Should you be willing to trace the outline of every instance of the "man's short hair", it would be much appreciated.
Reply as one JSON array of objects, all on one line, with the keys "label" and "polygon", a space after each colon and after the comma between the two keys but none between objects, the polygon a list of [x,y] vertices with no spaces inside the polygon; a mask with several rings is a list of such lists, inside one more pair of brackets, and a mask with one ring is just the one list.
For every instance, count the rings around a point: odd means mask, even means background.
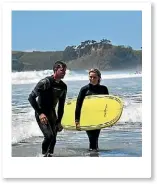
[{"label": "man's short hair", "polygon": [[57,69],[61,67],[63,68],[66,68],[67,66],[62,60],[58,60],[58,62],[57,60],[53,66],[53,71],[59,70]]}]

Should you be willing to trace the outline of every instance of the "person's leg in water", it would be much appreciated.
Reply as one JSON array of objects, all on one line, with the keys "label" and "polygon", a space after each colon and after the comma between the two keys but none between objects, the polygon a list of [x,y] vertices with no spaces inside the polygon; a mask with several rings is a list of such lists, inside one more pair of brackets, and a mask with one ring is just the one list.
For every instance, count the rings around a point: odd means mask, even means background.
[{"label": "person's leg in water", "polygon": [[[53,155],[54,149],[56,142],[56,138],[57,134],[56,125],[51,121],[49,121],[47,125],[45,126],[47,126],[45,130],[45,134],[47,131],[47,133],[48,134],[44,135],[44,139],[42,146],[43,154],[45,154],[44,157],[49,157]],[[45,143],[46,141],[46,144],[43,144]]]},{"label": "person's leg in water", "polygon": [[100,129],[96,130],[89,130],[85,132],[87,133],[89,140],[89,148],[90,152],[92,150],[96,150],[97,152],[99,148],[98,147],[98,140],[100,132]]},{"label": "person's leg in water", "polygon": [[43,153],[44,157],[47,157],[52,156],[56,142],[57,131],[56,126],[56,119],[55,117],[53,121],[52,118],[48,118],[48,120],[49,120],[47,124],[45,124],[41,123],[38,116],[36,114],[36,119],[39,126],[44,136],[44,139],[42,143],[42,155]]}]

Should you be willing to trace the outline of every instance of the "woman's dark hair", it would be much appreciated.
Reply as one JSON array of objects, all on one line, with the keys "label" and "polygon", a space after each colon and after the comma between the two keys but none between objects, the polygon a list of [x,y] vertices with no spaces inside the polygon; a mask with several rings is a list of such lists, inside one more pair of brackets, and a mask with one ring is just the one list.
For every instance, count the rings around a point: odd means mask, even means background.
[{"label": "woman's dark hair", "polygon": [[61,60],[58,61],[57,60],[53,66],[53,71],[55,72],[57,70],[59,70],[57,69],[61,67],[66,68],[68,66]]}]

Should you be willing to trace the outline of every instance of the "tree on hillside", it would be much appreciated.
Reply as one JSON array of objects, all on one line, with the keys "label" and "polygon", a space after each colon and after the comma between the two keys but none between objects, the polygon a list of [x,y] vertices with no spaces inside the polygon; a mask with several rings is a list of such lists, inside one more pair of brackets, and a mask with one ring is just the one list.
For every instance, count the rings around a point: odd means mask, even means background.
[{"label": "tree on hillside", "polygon": [[63,59],[66,61],[72,60],[77,58],[77,53],[75,49],[74,50],[74,46],[67,46],[63,52]]},{"label": "tree on hillside", "polygon": [[111,44],[111,41],[106,39],[102,39],[100,42],[100,43],[105,44]]}]

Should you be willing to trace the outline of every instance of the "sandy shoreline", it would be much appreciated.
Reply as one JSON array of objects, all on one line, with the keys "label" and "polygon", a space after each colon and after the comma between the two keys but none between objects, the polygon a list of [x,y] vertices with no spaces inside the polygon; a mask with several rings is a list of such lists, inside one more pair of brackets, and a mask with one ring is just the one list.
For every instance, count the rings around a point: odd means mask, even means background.
[{"label": "sandy shoreline", "polygon": [[[12,147],[12,157],[42,157],[43,155],[41,153],[41,144],[39,143],[35,144],[24,144],[13,146]],[[79,157],[94,156],[98,157],[98,153],[94,152],[93,153],[89,152],[87,148],[81,148],[83,149],[75,148],[69,148],[63,147],[59,145],[56,145],[54,152],[54,157]]]},{"label": "sandy shoreline", "polygon": [[[109,134],[113,136],[108,137],[108,135],[104,133],[104,137],[100,136],[99,145],[99,152],[95,153],[96,152],[89,152],[88,149],[88,140],[86,139],[80,139],[78,140],[71,138],[71,140],[66,139],[65,135],[60,135],[56,144],[54,151],[54,157],[88,157],[92,156],[97,157],[141,157],[142,155],[142,151],[141,147],[142,143],[141,138],[141,133],[125,132],[115,132],[111,134]],[[43,138],[42,137],[38,137],[34,138],[34,137],[21,142],[12,145],[12,157],[42,157],[41,150],[41,146]]]}]

